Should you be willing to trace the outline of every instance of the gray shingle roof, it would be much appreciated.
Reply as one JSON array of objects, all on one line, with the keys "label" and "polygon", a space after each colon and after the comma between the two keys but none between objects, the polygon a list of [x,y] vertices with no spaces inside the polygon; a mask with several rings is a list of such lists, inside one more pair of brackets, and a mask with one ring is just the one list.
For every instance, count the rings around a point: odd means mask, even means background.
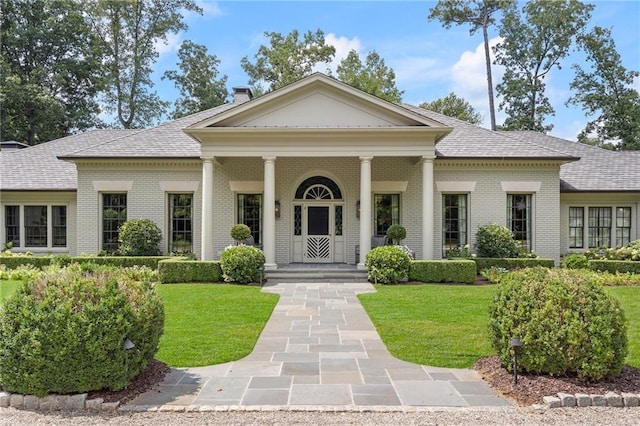
[{"label": "gray shingle roof", "polygon": [[201,152],[199,143],[183,132],[183,129],[204,119],[220,113],[238,105],[238,104],[229,103],[165,123],[155,127],[139,130],[117,140],[106,141],[101,144],[77,151],[64,156],[64,158],[74,159],[83,158],[200,158]]},{"label": "gray shingle roof", "polygon": [[518,140],[531,142],[573,155],[580,157],[579,161],[562,165],[560,173],[561,184],[560,188],[562,192],[595,192],[640,191],[640,152],[628,151],[611,151],[555,137],[532,131],[515,131],[513,132],[499,132]]},{"label": "gray shingle roof", "polygon": [[82,149],[101,144],[106,141],[117,139],[138,131],[110,129],[112,130],[95,130],[62,138],[15,151],[0,151],[0,190],[77,190],[77,174],[75,165],[58,159],[57,157]]},{"label": "gray shingle roof", "polygon": [[511,159],[530,158],[543,159],[576,160],[572,156],[553,148],[513,139],[500,132],[491,131],[445,115],[406,104],[402,104],[405,108],[442,123],[446,126],[453,127],[453,131],[438,142],[436,146],[436,154],[438,158],[490,158]]}]

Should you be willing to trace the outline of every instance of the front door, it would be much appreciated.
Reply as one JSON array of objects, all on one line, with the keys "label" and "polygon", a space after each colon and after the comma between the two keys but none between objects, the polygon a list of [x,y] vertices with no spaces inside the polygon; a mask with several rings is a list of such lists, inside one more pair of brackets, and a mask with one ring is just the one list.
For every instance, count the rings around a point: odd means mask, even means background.
[{"label": "front door", "polygon": [[304,261],[310,263],[330,263],[333,261],[332,250],[333,242],[331,230],[331,205],[312,205],[310,204],[306,206],[306,222],[304,240]]}]

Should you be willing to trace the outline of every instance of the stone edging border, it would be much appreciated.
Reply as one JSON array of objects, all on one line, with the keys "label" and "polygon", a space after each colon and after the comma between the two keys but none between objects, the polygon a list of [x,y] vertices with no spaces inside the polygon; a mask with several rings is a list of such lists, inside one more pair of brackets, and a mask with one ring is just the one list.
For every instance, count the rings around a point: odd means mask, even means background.
[{"label": "stone edging border", "polygon": [[45,397],[39,397],[32,395],[13,394],[5,392],[0,392],[0,406],[5,408],[9,407],[18,409],[50,411],[77,411],[81,410],[102,411],[113,411],[117,410],[120,404],[116,402],[114,403],[105,403],[102,398],[91,399],[87,399],[87,394],[60,395],[52,394]]},{"label": "stone edging border", "polygon": [[603,395],[576,393],[575,395],[561,392],[554,396],[547,396],[543,397],[543,404],[534,404],[532,408],[539,409],[568,408],[569,407],[589,407],[593,406],[608,407],[636,407],[640,406],[640,395],[633,393],[624,393],[618,394],[614,392],[609,392]]}]

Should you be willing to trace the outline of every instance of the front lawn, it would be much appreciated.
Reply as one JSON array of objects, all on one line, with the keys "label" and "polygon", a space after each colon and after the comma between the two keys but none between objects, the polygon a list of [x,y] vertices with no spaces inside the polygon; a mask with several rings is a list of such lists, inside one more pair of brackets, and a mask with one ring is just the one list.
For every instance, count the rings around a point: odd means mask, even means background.
[{"label": "front lawn", "polygon": [[[400,285],[376,286],[377,293],[361,294],[359,298],[390,352],[397,358],[424,365],[444,367],[466,368],[471,367],[478,358],[494,354],[488,339],[487,329],[488,317],[488,307],[495,291],[496,285],[478,286],[446,285]],[[624,309],[628,323],[629,353],[626,362],[635,367],[640,367],[640,287],[606,287],[607,291],[619,299]]]},{"label": "front lawn", "polygon": [[[165,305],[165,327],[156,358],[174,367],[190,367],[212,365],[239,359],[251,353],[259,335],[271,314],[278,300],[278,295],[262,293],[260,287],[219,284],[162,284],[156,287]],[[0,302],[6,299],[19,285],[20,281],[0,281]]]},{"label": "front lawn", "polygon": [[262,293],[260,287],[222,284],[160,284],[157,288],[165,307],[165,327],[156,358],[173,367],[190,367],[212,365],[239,359],[251,353],[255,344],[278,300],[279,296],[274,294]]}]

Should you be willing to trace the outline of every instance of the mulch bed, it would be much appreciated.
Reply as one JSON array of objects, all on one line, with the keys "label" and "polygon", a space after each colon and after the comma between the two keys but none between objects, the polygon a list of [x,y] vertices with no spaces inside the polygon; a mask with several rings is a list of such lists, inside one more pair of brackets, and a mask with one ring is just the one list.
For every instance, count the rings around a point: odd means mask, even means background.
[{"label": "mulch bed", "polygon": [[160,361],[154,359],[149,364],[145,370],[139,374],[127,388],[119,391],[93,391],[88,393],[87,399],[103,398],[104,402],[116,402],[125,403],[133,399],[137,396],[147,391],[152,389],[161,382],[171,369],[168,366]]},{"label": "mulch bed", "polygon": [[515,401],[521,406],[542,403],[544,396],[555,396],[559,392],[571,394],[581,393],[588,394],[605,394],[610,391],[620,394],[621,392],[640,393],[640,369],[626,365],[619,376],[612,380],[593,384],[586,383],[574,377],[557,377],[545,375],[523,374],[518,374],[518,384],[513,386],[513,374],[501,366],[498,356],[494,356],[479,359],[473,367],[486,382],[495,390],[504,396]]}]

